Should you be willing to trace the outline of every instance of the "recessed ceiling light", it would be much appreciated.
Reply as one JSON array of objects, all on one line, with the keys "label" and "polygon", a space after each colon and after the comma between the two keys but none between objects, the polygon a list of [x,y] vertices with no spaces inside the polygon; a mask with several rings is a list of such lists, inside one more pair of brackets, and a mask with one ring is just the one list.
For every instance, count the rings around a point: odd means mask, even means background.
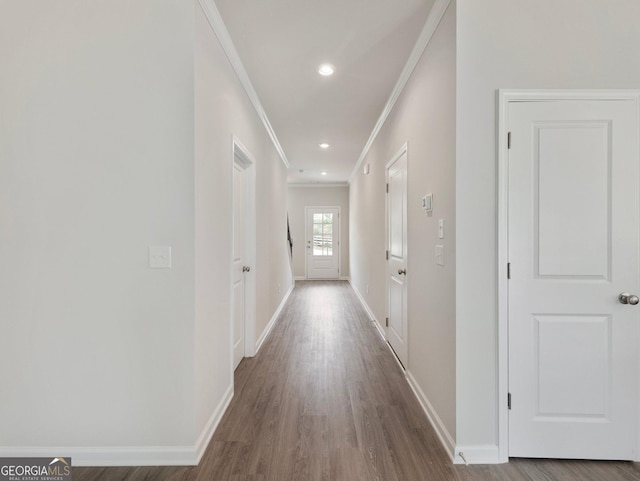
[{"label": "recessed ceiling light", "polygon": [[320,143],[319,146],[323,149],[327,149],[331,146],[327,143]]},{"label": "recessed ceiling light", "polygon": [[319,67],[318,72],[319,74],[325,76],[329,76],[333,74],[334,73],[334,69],[333,65],[329,64],[323,64]]},{"label": "recessed ceiling light", "polygon": [[323,171],[322,173],[321,171],[321,175],[325,176],[329,174],[325,171]]}]

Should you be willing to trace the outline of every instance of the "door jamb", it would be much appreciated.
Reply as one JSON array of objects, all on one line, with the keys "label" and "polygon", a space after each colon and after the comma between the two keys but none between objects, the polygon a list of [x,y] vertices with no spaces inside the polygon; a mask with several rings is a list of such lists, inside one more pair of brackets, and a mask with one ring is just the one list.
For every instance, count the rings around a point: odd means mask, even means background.
[{"label": "door jamb", "polygon": [[[244,252],[246,264],[251,267],[250,273],[245,275],[245,311],[244,344],[245,357],[253,357],[256,353],[256,271],[255,267],[256,253],[256,211],[255,192],[256,176],[255,169],[256,163],[246,147],[233,135],[232,140],[232,161],[231,176],[235,165],[240,166],[244,171],[245,178],[243,195],[245,203],[244,230]],[[234,303],[232,298],[230,303],[231,317],[231,355],[232,377],[233,379],[233,339]],[[231,296],[233,296],[233,269],[231,275]],[[231,234],[233,247],[233,236],[234,228],[232,219]],[[232,192],[232,205],[233,203],[233,176],[231,180]]]},{"label": "door jamb", "polygon": [[[308,212],[312,209],[338,209],[338,275],[336,280],[340,280],[342,271],[341,266],[341,251],[342,247],[341,243],[342,233],[342,221],[341,206],[305,206],[304,230],[305,232],[305,247],[310,239],[308,238],[309,234],[308,224],[309,216]],[[308,274],[308,262],[309,254],[305,248],[305,279],[309,279]]]},{"label": "door jamb", "polygon": [[[508,394],[508,287],[507,275],[508,251],[508,150],[509,104],[513,102],[525,102],[571,100],[635,100],[640,106],[640,90],[634,90],[522,90],[500,89],[496,94],[498,123],[497,136],[498,174],[497,192],[498,202],[498,257],[497,268],[498,290],[498,424],[498,462],[504,463],[509,461],[508,412],[507,398]],[[640,429],[637,429],[638,437],[636,444],[636,452],[640,457]]]}]

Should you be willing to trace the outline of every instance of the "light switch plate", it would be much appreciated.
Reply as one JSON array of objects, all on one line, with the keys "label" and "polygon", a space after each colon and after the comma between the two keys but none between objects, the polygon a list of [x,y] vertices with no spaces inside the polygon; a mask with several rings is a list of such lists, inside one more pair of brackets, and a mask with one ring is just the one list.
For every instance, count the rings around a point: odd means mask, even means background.
[{"label": "light switch plate", "polygon": [[171,250],[171,246],[149,246],[149,268],[172,268]]},{"label": "light switch plate", "polygon": [[433,194],[426,194],[422,199],[422,207],[427,213],[431,213],[433,208]]},{"label": "light switch plate", "polygon": [[438,238],[443,239],[444,237],[444,219],[439,219],[438,228]]},{"label": "light switch plate", "polygon": [[446,265],[445,264],[444,251],[444,246],[442,245],[436,245],[435,248],[436,264],[442,266]]}]

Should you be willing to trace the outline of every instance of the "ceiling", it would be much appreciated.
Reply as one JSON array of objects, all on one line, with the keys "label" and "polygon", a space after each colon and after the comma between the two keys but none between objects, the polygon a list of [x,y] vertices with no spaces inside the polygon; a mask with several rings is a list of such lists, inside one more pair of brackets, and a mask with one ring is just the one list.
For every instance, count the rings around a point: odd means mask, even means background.
[{"label": "ceiling", "polygon": [[[288,183],[342,183],[347,181],[395,85],[425,22],[434,0],[214,0],[290,165]],[[318,74],[318,67],[325,62],[335,66],[335,73],[327,78]],[[329,149],[321,149],[319,143],[330,143]]]}]

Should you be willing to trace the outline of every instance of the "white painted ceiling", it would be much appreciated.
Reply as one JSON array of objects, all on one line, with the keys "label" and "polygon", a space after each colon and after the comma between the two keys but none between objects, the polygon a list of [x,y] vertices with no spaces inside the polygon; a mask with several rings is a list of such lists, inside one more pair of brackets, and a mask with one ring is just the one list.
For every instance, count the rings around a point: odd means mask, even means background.
[{"label": "white painted ceiling", "polygon": [[[396,83],[423,26],[434,0],[214,0],[279,141],[291,165],[288,174],[288,183],[338,183],[347,181]],[[335,65],[335,74],[329,77],[321,77],[317,71],[322,62]],[[318,143],[329,142],[330,148],[323,151]]]}]

